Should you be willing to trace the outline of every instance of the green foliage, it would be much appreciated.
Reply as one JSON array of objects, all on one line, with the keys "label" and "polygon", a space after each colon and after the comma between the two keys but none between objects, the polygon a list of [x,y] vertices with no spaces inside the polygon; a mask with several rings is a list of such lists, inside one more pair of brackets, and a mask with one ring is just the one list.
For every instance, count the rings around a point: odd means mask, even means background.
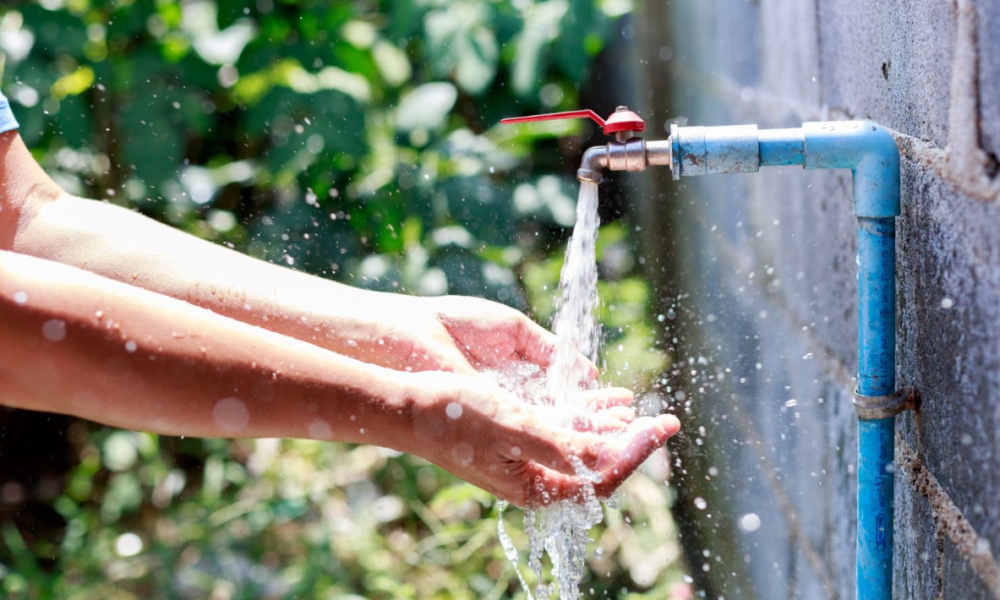
[{"label": "green foliage", "polygon": [[[611,26],[628,3],[566,0],[374,0],[348,3],[311,0],[48,0],[0,8],[0,50],[3,87],[22,126],[20,133],[41,163],[71,192],[126,206],[205,238],[274,262],[368,288],[419,294],[467,293],[505,302],[548,322],[577,192],[572,176],[580,145],[559,145],[555,138],[581,132],[580,122],[555,122],[528,127],[497,126],[503,115],[575,108],[593,58],[608,42]],[[521,594],[497,541],[494,499],[419,459],[375,448],[286,440],[233,441],[167,438],[76,423],[71,426],[76,462],[50,506],[66,523],[57,531],[28,531],[0,522],[0,598],[502,598]],[[585,584],[598,597],[617,597],[622,589],[649,590],[648,598],[667,598],[679,574],[665,478],[667,460],[660,455],[652,470],[627,482],[623,511],[593,533],[603,553],[592,556],[592,574]],[[609,340],[605,361],[615,383],[641,388],[665,364],[647,320],[648,288],[639,276],[627,227],[611,223],[601,234],[603,319]],[[520,545],[519,512],[510,512],[508,528]]]}]

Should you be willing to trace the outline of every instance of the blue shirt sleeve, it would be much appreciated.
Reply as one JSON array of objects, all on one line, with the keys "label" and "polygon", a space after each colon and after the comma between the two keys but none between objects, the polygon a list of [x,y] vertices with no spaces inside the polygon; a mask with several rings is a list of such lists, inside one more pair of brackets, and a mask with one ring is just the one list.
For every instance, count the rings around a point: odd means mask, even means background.
[{"label": "blue shirt sleeve", "polygon": [[0,133],[7,132],[13,130],[18,129],[19,125],[11,109],[10,104],[6,97],[0,91]]}]

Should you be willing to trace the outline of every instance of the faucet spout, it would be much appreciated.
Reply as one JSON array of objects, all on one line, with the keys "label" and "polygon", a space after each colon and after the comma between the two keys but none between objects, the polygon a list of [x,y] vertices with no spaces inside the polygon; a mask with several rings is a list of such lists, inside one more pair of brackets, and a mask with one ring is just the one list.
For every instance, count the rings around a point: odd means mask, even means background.
[{"label": "faucet spout", "polygon": [[644,171],[649,165],[661,165],[670,167],[672,163],[672,143],[670,139],[647,142],[639,137],[633,137],[627,140],[610,142],[603,146],[592,147],[585,151],[577,175],[578,180],[599,183],[604,179],[601,170],[606,168],[612,171],[624,171],[635,172]]},{"label": "faucet spout", "polygon": [[577,179],[583,182],[592,182],[598,184],[603,180],[602,169],[608,167],[608,146],[594,146],[585,151],[582,158],[580,167],[577,172]]}]

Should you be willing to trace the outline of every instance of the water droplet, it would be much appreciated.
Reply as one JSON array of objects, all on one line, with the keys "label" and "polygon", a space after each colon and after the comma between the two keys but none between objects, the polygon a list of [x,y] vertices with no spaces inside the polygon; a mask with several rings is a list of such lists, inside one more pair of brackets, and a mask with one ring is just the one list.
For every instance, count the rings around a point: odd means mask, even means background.
[{"label": "water droplet", "polygon": [[696,497],[693,502],[696,508],[700,510],[705,510],[707,507],[707,501],[700,497]]},{"label": "water droplet", "polygon": [[66,338],[66,322],[60,319],[52,319],[45,322],[42,328],[42,332],[45,339],[51,342],[59,342]]},{"label": "water droplet", "polygon": [[128,353],[133,353],[137,351],[137,343],[133,340],[128,340],[125,345],[125,348]]},{"label": "water droplet", "polygon": [[748,513],[740,518],[739,525],[742,530],[749,533],[755,532],[760,528],[761,522],[759,516],[754,513]]},{"label": "water droplet", "polygon": [[797,405],[797,400],[793,398],[785,402],[785,406],[788,407],[793,407]]},{"label": "water droplet", "polygon": [[249,421],[249,412],[244,402],[238,398],[232,397],[228,397],[218,401],[213,410],[212,416],[215,424],[221,429],[226,432],[236,432],[245,428]]},{"label": "water droplet", "polygon": [[961,443],[966,446],[968,446],[972,444],[973,443],[973,439],[971,435],[967,433],[962,435],[961,439]]},{"label": "water droplet", "polygon": [[314,439],[321,440],[327,440],[331,438],[333,433],[331,427],[325,420],[318,419],[311,422],[308,427],[309,436]]},{"label": "water droplet", "polygon": [[941,300],[941,307],[944,309],[951,309],[954,305],[954,301],[950,298],[946,297]]},{"label": "water droplet", "polygon": [[13,297],[14,302],[19,305],[23,305],[27,303],[28,297],[27,293],[23,291],[19,291],[14,294]]},{"label": "water droplet", "polygon": [[451,419],[457,419],[461,417],[463,413],[463,408],[459,403],[455,402],[450,402],[446,408],[446,412],[447,416]]}]

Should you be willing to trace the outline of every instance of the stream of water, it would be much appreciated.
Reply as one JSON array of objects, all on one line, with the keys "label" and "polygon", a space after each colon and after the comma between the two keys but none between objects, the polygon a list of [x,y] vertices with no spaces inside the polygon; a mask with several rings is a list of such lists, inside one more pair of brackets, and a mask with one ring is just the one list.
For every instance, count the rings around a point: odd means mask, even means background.
[{"label": "stream of water", "polygon": [[[566,253],[560,279],[556,315],[552,328],[558,339],[554,358],[546,374],[546,390],[535,401],[551,402],[556,409],[555,413],[566,420],[563,425],[569,426],[573,415],[585,410],[586,406],[575,406],[574,398],[583,387],[587,367],[578,360],[580,353],[596,362],[600,341],[600,328],[594,314],[598,302],[597,287],[598,276],[595,250],[598,226],[598,185],[583,181],[579,194],[576,223]],[[535,573],[538,583],[533,596],[519,570],[517,575],[530,599],[546,600],[557,591],[561,600],[577,600],[580,596],[579,585],[584,573],[586,548],[590,540],[588,531],[603,519],[603,510],[594,492],[594,475],[579,464],[576,473],[586,483],[582,499],[575,501],[562,501],[537,509],[526,509],[524,517],[524,527],[529,540],[528,566]],[[519,555],[503,525],[503,504],[501,504],[498,532],[507,557],[518,570]],[[553,569],[553,584],[543,584],[543,560],[545,553],[549,556]]]}]

